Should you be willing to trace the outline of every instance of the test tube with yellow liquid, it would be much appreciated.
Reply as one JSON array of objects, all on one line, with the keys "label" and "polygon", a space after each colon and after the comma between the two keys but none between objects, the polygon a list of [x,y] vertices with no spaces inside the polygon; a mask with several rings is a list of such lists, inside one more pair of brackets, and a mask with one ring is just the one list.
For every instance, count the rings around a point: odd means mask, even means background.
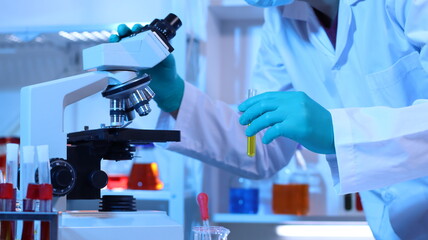
[{"label": "test tube with yellow liquid", "polygon": [[[247,137],[247,155],[251,157],[254,157],[256,153],[256,136],[254,135],[255,136]],[[257,90],[255,89],[249,89],[248,92],[248,98],[255,96],[257,94]]]}]

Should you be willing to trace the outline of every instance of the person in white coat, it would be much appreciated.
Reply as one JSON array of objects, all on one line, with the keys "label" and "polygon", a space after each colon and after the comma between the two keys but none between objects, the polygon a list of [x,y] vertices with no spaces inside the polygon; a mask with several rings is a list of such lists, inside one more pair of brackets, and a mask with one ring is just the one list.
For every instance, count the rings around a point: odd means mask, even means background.
[{"label": "person in white coat", "polygon": [[[367,220],[375,237],[379,239],[428,239],[428,169],[428,104],[422,99],[428,99],[428,0],[315,0],[287,1],[247,1],[251,4],[266,6],[261,48],[254,73],[254,87],[265,93],[249,99],[239,106],[242,115],[222,102],[211,99],[193,86],[183,81],[177,74],[172,56],[147,72],[152,76],[151,86],[157,94],[155,100],[163,111],[159,123],[160,128],[172,127],[181,131],[181,142],[168,144],[169,149],[192,157],[246,177],[261,178],[269,177],[287,165],[298,143],[315,152],[326,154],[338,194],[360,191]],[[246,156],[246,135],[257,135],[257,153],[255,157]],[[122,26],[115,40],[132,32]]]}]

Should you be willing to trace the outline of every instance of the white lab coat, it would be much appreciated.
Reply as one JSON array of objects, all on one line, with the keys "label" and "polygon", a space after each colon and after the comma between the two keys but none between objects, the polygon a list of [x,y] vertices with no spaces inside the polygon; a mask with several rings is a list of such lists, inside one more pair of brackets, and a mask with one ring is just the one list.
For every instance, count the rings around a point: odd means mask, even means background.
[{"label": "white lab coat", "polygon": [[[303,91],[332,112],[337,160],[334,155],[329,155],[328,160],[338,193],[360,191],[367,219],[375,237],[379,239],[428,239],[428,177],[422,177],[428,175],[428,103],[411,106],[416,99],[428,99],[428,0],[340,0],[336,50],[332,45],[312,10],[306,3],[298,1],[288,6],[266,9],[264,30],[258,62],[254,75],[253,86],[261,91],[284,90]],[[255,158],[246,157],[246,139],[244,135],[245,128],[238,123],[239,114],[221,102],[210,99],[191,85],[186,83],[184,96],[174,128],[181,130],[182,138],[181,143],[171,143],[168,148],[248,177],[269,177],[287,164],[297,144],[286,138],[279,138],[267,146],[261,143],[262,133],[257,135],[257,153]],[[174,123],[166,115],[162,115],[159,127]]]}]

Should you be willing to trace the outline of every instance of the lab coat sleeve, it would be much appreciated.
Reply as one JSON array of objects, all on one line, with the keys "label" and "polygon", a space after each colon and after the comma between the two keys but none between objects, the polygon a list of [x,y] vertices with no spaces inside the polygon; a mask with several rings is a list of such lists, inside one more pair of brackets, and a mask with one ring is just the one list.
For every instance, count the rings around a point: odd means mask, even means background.
[{"label": "lab coat sleeve", "polygon": [[[286,138],[281,137],[266,145],[261,142],[264,131],[259,132],[256,136],[256,157],[247,157],[247,138],[245,134],[246,126],[240,125],[238,119],[240,114],[226,103],[212,99],[190,84],[186,83],[184,95],[176,122],[164,122],[164,126],[172,125],[181,132],[181,142],[169,144],[168,149],[172,150],[197,159],[209,164],[225,169],[242,176],[250,178],[266,178],[271,176],[288,164],[297,146],[296,142]],[[257,57],[256,66],[250,84],[257,89],[259,93],[266,91],[290,89],[291,86],[287,80],[286,72],[275,48],[274,37],[279,30],[281,15],[280,8],[271,8],[265,11],[266,22],[263,27],[261,46]],[[172,120],[162,113],[162,118]]]},{"label": "lab coat sleeve", "polygon": [[396,183],[428,175],[428,162],[427,158],[428,154],[428,101],[420,101],[421,103],[402,108],[377,107],[365,108],[336,109],[330,110],[333,120],[336,152],[340,181],[336,187],[339,193],[343,194],[353,192],[375,189]]},{"label": "lab coat sleeve", "polygon": [[167,149],[198,159],[204,162],[224,169],[236,174],[249,178],[253,178],[257,179],[270,177],[283,167],[288,164],[289,160],[294,153],[296,147],[296,143],[286,138],[280,138],[267,145],[261,142],[262,133],[256,134],[256,157],[251,157],[247,156],[247,138],[244,133],[246,127],[238,124],[239,113],[223,102],[212,99],[190,84],[186,82],[184,95],[177,119],[174,123],[168,113],[162,113],[158,122],[158,128],[166,129],[171,126],[175,129],[181,131],[181,141],[168,144]]}]

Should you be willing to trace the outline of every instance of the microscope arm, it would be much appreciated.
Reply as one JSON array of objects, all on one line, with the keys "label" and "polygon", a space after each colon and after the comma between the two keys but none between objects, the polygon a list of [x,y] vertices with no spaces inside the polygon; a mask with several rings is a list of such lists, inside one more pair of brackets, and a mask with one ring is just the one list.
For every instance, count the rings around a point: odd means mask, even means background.
[{"label": "microscope arm", "polygon": [[49,145],[50,157],[59,157],[66,158],[66,151],[67,137],[63,125],[64,111],[65,107],[80,100],[103,90],[108,84],[109,80],[113,79],[114,75],[112,73],[100,71],[94,71],[52,81],[42,83],[25,87],[21,89],[21,104],[20,108],[21,120],[21,146],[32,145]]}]

